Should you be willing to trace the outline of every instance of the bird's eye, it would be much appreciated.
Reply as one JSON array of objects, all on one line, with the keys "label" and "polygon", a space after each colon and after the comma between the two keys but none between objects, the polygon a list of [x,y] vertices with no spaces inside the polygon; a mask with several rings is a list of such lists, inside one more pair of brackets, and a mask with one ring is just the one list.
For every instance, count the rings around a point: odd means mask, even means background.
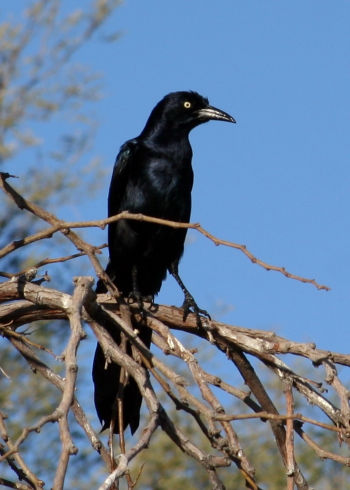
[{"label": "bird's eye", "polygon": [[184,107],[187,109],[191,107],[191,103],[189,101],[185,101],[184,103]]}]

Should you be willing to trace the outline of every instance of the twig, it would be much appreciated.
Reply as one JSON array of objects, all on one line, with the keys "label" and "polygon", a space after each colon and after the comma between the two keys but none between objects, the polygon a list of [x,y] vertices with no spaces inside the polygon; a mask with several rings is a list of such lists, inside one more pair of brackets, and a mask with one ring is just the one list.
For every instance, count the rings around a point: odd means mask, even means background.
[{"label": "twig", "polygon": [[80,252],[84,252],[88,257],[98,276],[103,280],[107,287],[107,288],[113,295],[118,296],[119,292],[102,267],[96,256],[96,252],[100,253],[100,250],[86,242],[78,235],[70,229],[66,227],[65,223],[54,215],[45,210],[39,206],[25,199],[13,188],[8,184],[6,180],[11,175],[0,172],[0,185],[3,189],[12,199],[20,209],[25,209],[39,218],[51,224],[52,234],[56,231],[61,231],[65,237],[73,243]]},{"label": "twig", "polygon": [[[7,462],[18,456],[23,441],[34,431],[50,421],[59,421],[62,446],[54,487],[62,489],[70,454],[75,451],[67,419],[68,411],[72,411],[94,448],[100,452],[112,475],[105,482],[110,489],[124,475],[129,475],[128,466],[132,458],[149,444],[152,435],[159,425],[180,449],[201,464],[206,471],[212,488],[222,490],[223,486],[216,469],[234,462],[242,473],[248,488],[258,489],[252,464],[248,460],[231,422],[251,418],[268,420],[288,476],[288,488],[292,489],[294,484],[300,489],[307,489],[308,485],[295,459],[293,438],[294,430],[321,458],[329,458],[341,464],[350,465],[350,460],[318,446],[302,429],[302,423],[307,422],[338,435],[340,440],[349,443],[350,425],[349,392],[338,376],[336,364],[350,367],[350,356],[318,349],[311,343],[306,344],[289,341],[271,332],[243,328],[207,320],[204,328],[198,328],[198,319],[192,313],[183,322],[183,311],[177,308],[160,306],[149,310],[144,304],[148,325],[154,330],[153,341],[165,354],[174,356],[183,361],[202,397],[194,396],[187,387],[185,380],[149,350],[138,337],[134,327],[139,311],[138,305],[127,306],[127,318],[123,312],[117,290],[103,270],[96,256],[102,247],[95,247],[84,241],[73,229],[91,227],[103,228],[110,223],[123,219],[143,221],[176,228],[192,228],[198,231],[216,244],[238,249],[253,262],[268,270],[274,270],[294,279],[312,284],[319,289],[329,289],[315,281],[291,274],[282,267],[272,266],[258,259],[242,245],[216,238],[198,224],[173,222],[136,214],[122,213],[109,219],[84,222],[65,222],[19,195],[6,181],[8,174],[0,174],[0,184],[20,209],[25,209],[49,224],[48,228],[21,240],[13,242],[2,249],[0,255],[5,256],[17,249],[60,232],[77,248],[78,253],[55,259],[49,258],[39,262],[34,269],[50,263],[67,261],[82,255],[88,256],[99,278],[103,279],[112,298],[101,295],[97,298],[91,291],[92,279],[78,279],[73,296],[32,283],[32,269],[15,274],[3,273],[12,280],[0,284],[0,317],[1,331],[27,361],[34,371],[43,376],[63,392],[58,408],[29,428],[24,428],[16,441],[0,452]],[[117,463],[94,433],[74,395],[76,380],[76,353],[82,334],[81,324],[83,320],[89,323],[107,358],[120,365],[125,374],[134,378],[146,403],[149,414],[148,422],[142,435],[131,450],[122,442],[123,458]],[[66,379],[60,378],[35,355],[41,346],[14,330],[20,325],[42,318],[64,318],[70,320],[71,334],[65,355]],[[203,339],[226,354],[234,362],[250,391],[246,392],[233,385],[229,376],[224,381],[202,368],[195,352],[178,339],[170,329],[184,330]],[[199,444],[195,444],[171,419],[165,411],[149,380],[149,370],[179,410],[186,411],[215,450],[215,455],[206,453]],[[288,413],[280,415],[260,379],[258,370],[253,368],[246,354],[260,360],[284,384]],[[326,381],[334,390],[338,400],[331,402],[321,383],[313,381],[313,375],[303,376],[291,369],[280,357],[288,353],[308,359],[313,367],[324,366],[326,373]],[[333,421],[334,425],[324,423],[293,411],[293,399],[296,389],[309,404],[315,405]],[[237,398],[255,413],[226,415],[223,404],[214,394],[213,385]],[[102,325],[111,322],[132,345],[133,358],[117,345]],[[130,488],[136,483],[128,476],[128,484]],[[18,466],[22,472],[22,461]]]},{"label": "twig", "polygon": [[[78,242],[82,247],[82,239],[77,240],[78,236],[72,233],[71,229],[77,228],[98,227],[103,229],[110,223],[125,219],[148,222],[176,228],[180,228],[195,229],[209,239],[216,245],[222,245],[239,250],[245,255],[254,263],[269,271],[273,270],[281,273],[286,277],[305,283],[313,284],[318,290],[330,290],[328,286],[319,284],[315,279],[310,279],[297,275],[291,273],[282,267],[269,264],[259,259],[250,252],[245,245],[235,243],[217,238],[205,229],[198,223],[182,223],[144,215],[139,213],[133,214],[126,211],[106,219],[81,222],[64,222],[53,215],[26,200],[15,191],[6,181],[11,176],[8,174],[0,173],[0,184],[3,189],[15,202],[22,209],[26,209],[42,219],[52,224],[53,226],[34,235],[23,244],[22,241],[14,242],[3,249],[0,253],[0,258],[17,248],[51,236],[58,231],[63,231],[66,236],[76,244],[79,249]],[[92,258],[94,251],[90,245],[85,244],[86,250],[82,249],[89,257],[95,267],[97,267]]]},{"label": "twig", "polygon": [[[232,349],[230,352],[230,356],[235,364],[249,387],[264,410],[271,413],[278,414],[278,411],[270,398],[252,366],[247,359],[243,352],[237,349]],[[286,437],[284,428],[274,421],[270,419],[270,425],[276,441],[277,447],[281,455],[285,467],[287,463],[285,443]],[[309,487],[302,473],[297,465],[295,465],[294,483],[301,489],[305,489]]]},{"label": "twig", "polygon": [[313,441],[311,437],[306,434],[299,426],[295,430],[302,439],[318,454],[320,458],[325,459],[329,459],[337,462],[350,468],[350,457],[344,457],[326,450]]},{"label": "twig", "polygon": [[[294,444],[294,432],[293,421],[290,417],[286,421],[286,463],[287,485],[287,490],[294,490],[294,473],[295,469]],[[290,380],[286,380],[284,383],[284,393],[286,398],[286,402],[287,414],[289,417],[294,411],[294,403],[292,391],[292,384]]]},{"label": "twig", "polygon": [[1,478],[0,479],[0,486],[2,486],[19,490],[31,490],[34,488],[31,486],[29,486],[22,483],[17,482],[13,482],[7,479]]},{"label": "twig", "polygon": [[[66,256],[54,258],[46,258],[41,260],[32,266],[22,271],[12,274],[4,271],[0,271],[0,276],[5,277],[10,279],[22,276],[26,274],[29,270],[34,269],[38,269],[43,266],[52,264],[61,263],[75,259],[86,255],[86,252],[78,252],[80,253],[73,254]],[[95,247],[96,253],[100,253],[97,251],[102,249],[107,247],[107,244],[103,244]]]},{"label": "twig", "polygon": [[[18,451],[17,444],[14,443],[8,434],[6,428],[4,421],[4,416],[0,411],[0,427],[1,437],[5,440],[9,450],[3,457],[7,459],[12,469],[17,473],[18,477],[24,479],[36,490],[43,488],[44,482],[38,479],[35,474],[31,471]],[[18,466],[17,466],[8,459],[13,457]]]},{"label": "twig", "polygon": [[[55,373],[37,357],[31,347],[24,343],[23,343],[21,339],[13,338],[8,339],[29,364],[32,368],[34,372],[40,373],[45,379],[51,383],[61,391],[63,392],[64,388],[64,381],[60,376]],[[72,405],[72,411],[77,421],[87,436],[93,448],[100,453],[104,461],[108,465],[109,463],[109,456],[106,449],[91,427],[91,426],[87,418],[78,401],[75,398]],[[45,420],[52,421],[51,415],[49,416],[39,422],[39,424],[43,424]],[[23,435],[30,432],[26,429],[23,430],[22,440],[24,440]]]},{"label": "twig", "polygon": [[229,421],[242,420],[256,419],[281,421],[296,420],[314,425],[325,429],[334,432],[341,434],[344,433],[345,429],[328,424],[323,423],[305,416],[299,413],[292,413],[284,415],[271,413],[264,411],[258,411],[260,412],[245,414],[218,414],[214,416],[215,420],[225,420]]},{"label": "twig", "polygon": [[61,452],[53,484],[53,488],[60,490],[64,488],[64,482],[70,456],[76,454],[78,451],[72,440],[68,423],[68,414],[71,406],[74,400],[74,393],[76,386],[76,381],[78,368],[76,354],[80,342],[85,336],[81,323],[81,313],[84,300],[93,282],[93,278],[75,278],[75,288],[72,299],[71,305],[68,311],[68,315],[71,329],[71,334],[65,352],[66,375],[64,385],[61,401],[56,411],[58,417],[60,437],[62,446]]},{"label": "twig", "polygon": [[120,454],[117,459],[117,466],[113,472],[108,476],[104,482],[99,488],[98,490],[109,490],[115,482],[117,480],[122,476],[128,471],[128,461],[127,457],[123,454]]},{"label": "twig", "polygon": [[[204,399],[212,409],[211,413],[208,409],[207,406],[188,393],[176,373],[166,373],[181,393],[181,400],[190,401],[199,411],[202,416],[205,416],[209,424],[208,430],[203,424],[197,413],[183,407],[187,411],[193,415],[202,431],[214,448],[226,447],[225,451],[236,464],[246,480],[251,484],[254,482],[254,468],[248,460],[239,442],[237,435],[230,424],[222,422],[223,427],[226,433],[226,439],[219,438],[219,432],[213,423],[212,413],[223,413],[224,409],[212,392],[206,382],[206,374],[198,364],[194,356],[162,323],[157,320],[149,318],[149,325],[162,336],[167,345],[164,349],[186,362],[193,377],[200,389]],[[167,392],[175,402],[178,408],[182,403],[171,393],[170,388],[165,388]],[[153,363],[164,372],[164,368],[157,359],[153,359]],[[159,345],[158,340],[156,337],[155,343]]]}]

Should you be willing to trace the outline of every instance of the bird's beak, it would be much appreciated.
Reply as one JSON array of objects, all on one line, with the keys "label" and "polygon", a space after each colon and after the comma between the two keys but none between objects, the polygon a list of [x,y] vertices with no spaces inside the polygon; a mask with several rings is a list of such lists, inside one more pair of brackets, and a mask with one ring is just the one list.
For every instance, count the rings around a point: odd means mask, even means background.
[{"label": "bird's beak", "polygon": [[200,110],[196,113],[200,119],[209,120],[220,120],[229,122],[234,123],[236,123],[236,120],[231,116],[227,113],[219,109],[212,106],[208,106]]}]

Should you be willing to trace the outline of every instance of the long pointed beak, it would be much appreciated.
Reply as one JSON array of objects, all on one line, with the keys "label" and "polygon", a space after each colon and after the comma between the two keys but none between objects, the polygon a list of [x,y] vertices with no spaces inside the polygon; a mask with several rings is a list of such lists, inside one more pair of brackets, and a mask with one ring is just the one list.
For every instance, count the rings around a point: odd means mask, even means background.
[{"label": "long pointed beak", "polygon": [[229,122],[234,123],[236,123],[236,121],[232,116],[225,112],[219,109],[212,106],[208,106],[202,109],[201,109],[197,112],[198,116],[200,119],[209,120],[220,120]]}]

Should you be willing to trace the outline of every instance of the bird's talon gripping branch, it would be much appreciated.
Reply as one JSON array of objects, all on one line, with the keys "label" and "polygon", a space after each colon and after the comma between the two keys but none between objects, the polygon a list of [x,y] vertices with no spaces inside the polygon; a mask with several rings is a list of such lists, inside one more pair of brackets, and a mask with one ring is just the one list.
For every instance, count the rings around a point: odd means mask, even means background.
[{"label": "bird's talon gripping branch", "polygon": [[143,296],[142,299],[144,303],[150,303],[150,307],[151,309],[153,305],[154,307],[154,296],[152,295],[146,295],[148,296]]},{"label": "bird's talon gripping branch", "polygon": [[150,302],[149,311],[155,313],[153,312],[157,312],[159,307],[154,301],[154,297],[152,297],[152,300]]},{"label": "bird's talon gripping branch", "polygon": [[134,293],[129,293],[129,294],[126,298],[127,305],[128,304],[132,304],[138,301],[136,299]]},{"label": "bird's talon gripping branch", "polygon": [[154,297],[151,295],[144,296],[142,295],[137,291],[131,291],[126,298],[127,305],[128,304],[137,304],[139,310],[143,320],[146,320],[147,315],[147,311],[145,308],[145,303],[150,303],[149,311],[156,311],[157,307],[155,307],[154,302]]},{"label": "bird's talon gripping branch", "polygon": [[189,313],[194,313],[197,318],[197,324],[200,328],[202,325],[202,319],[204,315],[209,319],[211,319],[207,311],[199,308],[196,302],[193,297],[184,284],[180,277],[178,273],[178,261],[173,263],[172,263],[169,269],[170,272],[178,283],[184,294],[185,298],[182,307],[184,311],[183,316],[183,321],[185,321]]},{"label": "bird's talon gripping branch", "polygon": [[187,321],[186,320],[190,312],[196,315],[197,319],[197,323],[198,327],[203,327],[203,317],[205,317],[210,320],[211,320],[211,318],[209,314],[206,310],[199,308],[192,295],[186,295],[185,300],[182,306],[183,310],[184,310],[183,315],[183,321]]}]

